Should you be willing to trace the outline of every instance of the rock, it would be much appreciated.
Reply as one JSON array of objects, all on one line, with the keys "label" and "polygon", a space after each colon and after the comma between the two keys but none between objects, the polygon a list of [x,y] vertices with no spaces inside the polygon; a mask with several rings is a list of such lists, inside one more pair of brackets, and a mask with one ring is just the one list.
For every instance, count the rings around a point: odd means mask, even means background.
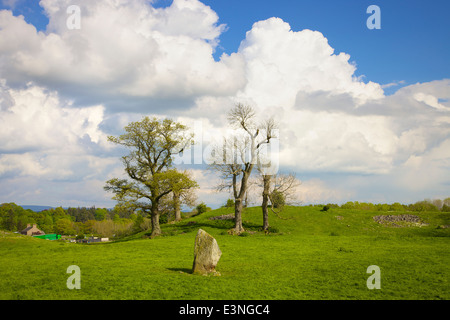
[{"label": "rock", "polygon": [[398,215],[384,215],[374,216],[373,219],[377,222],[384,225],[398,228],[401,227],[412,227],[419,226],[417,227],[427,226],[428,224],[422,222],[418,216],[409,214],[402,214]]},{"label": "rock", "polygon": [[213,274],[217,275],[215,268],[222,254],[217,243],[216,239],[200,228],[195,239],[194,258],[193,268],[192,272],[206,275],[209,274]]},{"label": "rock", "polygon": [[212,217],[209,218],[209,220],[233,220],[235,218],[235,214],[233,213],[225,215],[224,215]]}]

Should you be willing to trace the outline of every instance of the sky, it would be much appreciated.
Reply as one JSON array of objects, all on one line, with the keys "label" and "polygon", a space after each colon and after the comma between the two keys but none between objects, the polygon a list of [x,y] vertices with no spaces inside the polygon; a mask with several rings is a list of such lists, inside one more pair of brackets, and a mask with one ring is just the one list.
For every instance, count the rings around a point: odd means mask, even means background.
[{"label": "sky", "polygon": [[[282,0],[278,1],[196,0],[104,0],[94,1],[44,0],[40,1],[0,0],[0,203],[9,202],[26,205],[114,207],[115,201],[102,189],[108,179],[125,176],[120,158],[126,151],[107,142],[107,135],[121,135],[124,126],[145,116],[169,117],[186,124],[196,132],[196,138],[203,161],[178,165],[180,169],[189,168],[200,185],[197,198],[212,207],[222,206],[231,195],[214,191],[219,176],[205,169],[207,149],[229,129],[225,114],[237,103],[252,105],[260,117],[273,117],[279,124],[278,153],[279,173],[294,172],[301,183],[296,193],[302,203],[344,203],[348,201],[366,201],[376,203],[411,203],[425,199],[442,199],[450,196],[450,28],[449,1],[351,0]],[[380,29],[369,29],[367,21],[379,23]],[[366,10],[372,5],[377,5],[380,14]]]}]

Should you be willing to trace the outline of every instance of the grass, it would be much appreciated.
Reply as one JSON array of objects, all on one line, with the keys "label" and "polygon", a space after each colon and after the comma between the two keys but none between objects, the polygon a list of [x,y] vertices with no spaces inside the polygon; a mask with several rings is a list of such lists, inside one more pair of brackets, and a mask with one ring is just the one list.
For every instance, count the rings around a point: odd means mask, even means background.
[{"label": "grass", "polygon": [[[397,228],[382,225],[374,221],[372,217],[381,214],[397,214],[353,210],[333,209],[323,212],[317,207],[287,207],[282,214],[283,220],[271,214],[270,223],[275,233],[265,234],[261,232],[262,218],[260,208],[247,208],[243,214],[244,226],[248,232],[245,236],[228,235],[227,230],[233,227],[233,221],[209,220],[209,217],[230,213],[233,209],[217,209],[175,224],[163,225],[163,236],[150,240],[144,232],[115,242],[86,245],[44,240],[13,234],[1,233],[0,238],[0,299],[81,299],[85,300],[102,299],[200,300],[211,299],[267,300],[342,299],[416,299],[429,300],[450,298],[449,243],[450,229],[439,227],[450,224],[450,214],[437,212],[418,214],[428,226]],[[222,276],[201,276],[191,274],[194,240],[199,227],[216,237],[222,253],[217,269]],[[81,270],[81,290],[70,290],[65,286],[69,275],[66,271],[69,265],[78,265]],[[381,290],[369,290],[366,285],[369,275],[366,271],[371,264],[381,268]]]}]

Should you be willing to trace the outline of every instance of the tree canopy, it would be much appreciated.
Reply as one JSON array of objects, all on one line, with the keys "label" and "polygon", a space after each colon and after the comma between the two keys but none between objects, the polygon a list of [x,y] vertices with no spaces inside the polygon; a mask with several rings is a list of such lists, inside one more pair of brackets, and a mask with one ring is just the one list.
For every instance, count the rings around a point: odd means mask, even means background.
[{"label": "tree canopy", "polygon": [[181,172],[173,168],[173,156],[182,152],[193,143],[193,136],[188,133],[188,128],[182,124],[169,119],[161,119],[145,117],[140,121],[131,123],[125,127],[125,134],[116,137],[112,136],[108,137],[110,142],[127,147],[131,152],[127,155],[122,157],[125,171],[131,180],[115,178],[109,180],[104,188],[114,193],[114,198],[127,206],[138,208],[145,212],[150,214],[152,223],[152,236],[156,236],[161,234],[159,219],[161,213],[165,211],[169,194],[183,190],[197,187],[197,183],[190,178],[185,172]]}]

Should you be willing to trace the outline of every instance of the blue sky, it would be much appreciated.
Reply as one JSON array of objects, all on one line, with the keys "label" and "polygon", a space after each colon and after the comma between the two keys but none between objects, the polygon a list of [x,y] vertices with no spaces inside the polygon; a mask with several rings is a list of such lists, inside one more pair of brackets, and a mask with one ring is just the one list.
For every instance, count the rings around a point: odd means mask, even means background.
[{"label": "blue sky", "polygon": [[[124,125],[145,115],[176,117],[191,124],[202,123],[203,138],[210,138],[217,129],[228,129],[224,119],[225,110],[237,101],[245,101],[255,106],[262,115],[273,115],[282,125],[280,133],[280,166],[283,171],[294,171],[302,182],[300,193],[305,203],[359,201],[410,203],[428,198],[444,198],[450,196],[450,38],[450,1],[350,0],[281,0],[277,1],[197,0],[123,0],[123,7],[110,0],[92,1],[46,0],[40,1],[0,0],[0,51],[0,184],[10,186],[0,191],[0,202],[59,206],[114,206],[110,196],[103,191],[104,181],[123,172],[118,156],[122,153],[107,143],[106,136],[120,134]],[[213,193],[217,178],[204,171],[204,166],[192,166],[194,174],[202,187],[198,197],[212,206],[220,205],[229,195]],[[72,4],[81,6],[81,29],[69,30],[66,25],[67,7]],[[381,10],[381,30],[369,30],[366,26],[369,5],[378,5]]]}]

